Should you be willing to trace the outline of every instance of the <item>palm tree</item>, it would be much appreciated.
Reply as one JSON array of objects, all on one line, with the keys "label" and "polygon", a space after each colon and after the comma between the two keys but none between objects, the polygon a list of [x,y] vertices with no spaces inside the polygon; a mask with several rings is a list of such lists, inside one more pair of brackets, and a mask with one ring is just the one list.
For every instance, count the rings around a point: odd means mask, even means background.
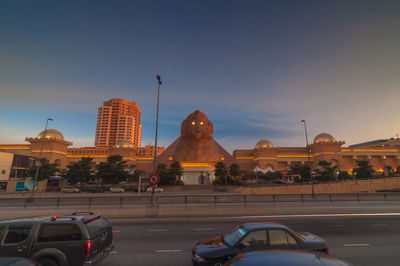
[{"label": "palm tree", "polygon": [[79,161],[75,163],[73,163],[67,166],[67,168],[68,168],[64,174],[65,177],[69,180],[71,184],[74,184],[80,182],[87,182],[91,179],[93,172],[92,168],[93,158],[88,157],[84,157]]},{"label": "palm tree", "polygon": [[[334,178],[335,178],[335,171],[337,167],[338,166],[332,166],[332,162],[326,161],[327,160],[322,160],[317,163],[318,167],[319,166],[323,169],[316,169],[317,174],[317,179],[321,180],[328,181]],[[336,179],[337,181],[337,177],[336,175]]]},{"label": "palm tree", "polygon": [[356,168],[352,171],[355,173],[355,177],[358,179],[359,178],[367,178],[371,177],[374,172],[375,172],[372,167],[367,160],[356,160],[357,168]]},{"label": "palm tree", "polygon": [[230,166],[229,173],[232,179],[233,178],[238,179],[241,174],[240,166],[239,165],[234,163]]},{"label": "palm tree", "polygon": [[175,180],[175,184],[179,184],[181,182],[181,178],[183,175],[183,169],[181,165],[178,161],[173,161],[175,162],[172,162],[169,169],[169,173]]},{"label": "palm tree", "polygon": [[227,184],[228,182],[228,170],[226,169],[226,165],[222,162],[217,162],[215,165],[214,174],[216,178],[215,183],[218,184]]},{"label": "palm tree", "polygon": [[[55,173],[59,172],[58,165],[54,163],[51,164],[47,158],[45,157],[44,157],[40,159],[40,164],[37,181],[41,181],[42,180],[47,179],[51,176],[53,176],[56,174]],[[31,176],[35,176],[36,170],[37,170],[37,166],[35,165],[28,169],[28,175]]]},{"label": "palm tree", "polygon": [[309,165],[303,164],[295,164],[291,166],[290,167],[291,171],[299,175],[300,175],[301,179],[300,180],[301,183],[310,181],[310,179],[311,169]]},{"label": "palm tree", "polygon": [[126,170],[128,166],[127,165],[126,161],[124,161],[122,156],[118,155],[112,155],[108,157],[106,162],[101,162],[97,167],[98,172],[97,173],[98,177],[102,178],[102,187],[105,180],[105,183],[110,183],[114,185],[122,181],[126,180],[126,178],[128,174]]}]

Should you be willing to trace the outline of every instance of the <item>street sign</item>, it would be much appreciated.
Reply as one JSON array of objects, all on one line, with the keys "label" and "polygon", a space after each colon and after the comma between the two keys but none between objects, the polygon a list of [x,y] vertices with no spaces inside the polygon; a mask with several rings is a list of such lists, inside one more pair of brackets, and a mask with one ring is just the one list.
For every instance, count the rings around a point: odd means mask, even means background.
[{"label": "street sign", "polygon": [[148,179],[149,183],[154,186],[158,184],[160,180],[160,179],[159,175],[155,174],[151,174]]}]

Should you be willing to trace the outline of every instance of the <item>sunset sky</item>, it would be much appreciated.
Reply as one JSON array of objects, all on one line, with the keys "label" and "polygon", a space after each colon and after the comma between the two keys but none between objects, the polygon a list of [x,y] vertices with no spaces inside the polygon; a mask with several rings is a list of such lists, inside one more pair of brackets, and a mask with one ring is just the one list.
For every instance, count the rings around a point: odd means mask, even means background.
[{"label": "sunset sky", "polygon": [[10,1],[0,1],[0,143],[24,143],[24,138],[35,136],[44,129],[46,117],[55,119],[48,126],[58,130],[77,147],[93,146],[98,106],[111,98],[120,98],[137,102],[142,109],[142,145],[154,144],[157,85],[156,75],[160,73],[163,83],[160,96],[159,145],[168,146],[180,133],[180,125],[187,115],[196,110],[204,112],[214,124],[214,138],[228,150],[253,148],[257,141],[264,138],[268,139],[276,146],[305,146],[305,140],[302,119],[306,119],[310,140],[322,132],[327,132],[348,145],[371,140],[395,137],[400,131],[400,1],[369,0],[263,1],[242,0],[180,1],[99,1]]}]

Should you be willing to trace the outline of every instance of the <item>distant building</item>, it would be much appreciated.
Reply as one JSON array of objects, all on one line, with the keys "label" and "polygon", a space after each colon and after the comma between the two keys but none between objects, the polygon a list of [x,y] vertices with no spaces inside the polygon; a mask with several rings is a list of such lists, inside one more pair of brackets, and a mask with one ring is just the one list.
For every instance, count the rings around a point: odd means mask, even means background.
[{"label": "distant building", "polygon": [[181,165],[183,169],[183,175],[180,180],[187,184],[212,184],[212,182],[215,178],[214,173],[214,167],[217,162],[222,161],[229,166],[237,161],[226,150],[213,139],[214,126],[205,114],[198,110],[188,115],[181,125],[181,135],[170,145],[166,149],[157,159],[157,162],[169,165],[174,161],[178,161]]},{"label": "distant building", "polygon": [[141,121],[141,109],[135,102],[131,102],[123,99],[118,99],[114,98],[104,102],[102,106],[98,107],[98,114],[95,139],[95,146],[100,147],[115,146],[119,140],[127,140],[134,144],[134,147],[139,148],[141,145],[141,134],[142,130]]},{"label": "distant building", "polygon": [[11,180],[16,180],[25,179],[28,175],[28,169],[33,166],[36,158],[34,156],[28,155],[25,150],[20,151],[15,149],[7,152],[0,151],[0,191],[5,191],[7,187],[8,182]]},{"label": "distant building", "polygon": [[14,155],[13,153],[4,152],[0,152],[0,182],[3,181],[8,181],[9,179],[10,174]]},{"label": "distant building", "polygon": [[[154,157],[154,153],[155,149],[153,148],[156,146],[152,145],[144,145],[146,146],[137,149],[136,155],[139,157]],[[158,147],[157,150],[157,156],[159,156],[165,149],[165,147]]]},{"label": "distant building", "polygon": [[[294,164],[307,164],[309,155],[312,168],[317,168],[319,161],[325,160],[331,162],[333,166],[338,166],[337,171],[348,171],[350,174],[356,166],[356,160],[368,160],[376,172],[383,172],[386,165],[390,166],[396,169],[400,166],[400,153],[399,140],[373,141],[342,148],[344,141],[336,141],[332,135],[326,133],[322,133],[315,137],[313,142],[307,147],[274,147],[270,141],[265,139],[258,142],[253,149],[243,150],[234,150],[233,155],[242,169],[273,170],[282,170]],[[309,149],[309,154],[306,150]]]},{"label": "distant building", "polygon": [[369,148],[367,147],[376,148],[389,147],[400,148],[400,138],[392,138],[388,139],[381,139],[367,142],[351,145],[350,144],[349,148],[353,148],[362,147]]},{"label": "distant building", "polygon": [[[356,160],[367,160],[376,172],[383,172],[386,166],[390,166],[394,169],[400,168],[400,139],[377,140],[343,147],[344,141],[337,141],[332,135],[325,133],[318,134],[308,147],[276,147],[267,139],[260,140],[254,148],[235,150],[231,155],[213,139],[214,126],[204,113],[196,110],[181,123],[181,135],[165,149],[164,147],[157,147],[157,164],[163,163],[168,166],[174,161],[179,161],[183,167],[184,173],[182,180],[185,184],[204,184],[211,183],[214,178],[215,163],[221,161],[225,163],[227,167],[234,163],[238,163],[242,170],[269,171],[282,171],[295,164],[307,164],[309,159],[313,169],[318,168],[318,162],[324,160],[331,162],[333,166],[337,166],[337,171],[346,171],[350,173],[357,167]],[[78,161],[85,157],[92,157],[94,165],[106,161],[110,155],[120,155],[130,164],[134,164],[136,168],[148,172],[153,172],[154,146],[138,147],[131,139],[121,138],[128,136],[124,133],[112,146],[109,138],[106,146],[101,145],[94,147],[70,148],[72,142],[67,141],[61,133],[53,128],[42,132],[36,137],[24,138],[30,144],[0,144],[0,173],[0,181],[11,178],[16,179],[22,179],[26,177],[26,171],[40,154],[51,162],[58,164],[61,169],[65,169],[70,164]],[[119,99],[112,99],[107,103],[120,103],[118,108],[129,109],[129,102]],[[123,121],[119,117],[113,117],[113,121]],[[99,117],[105,117],[105,111],[101,109],[103,114]],[[116,140],[120,129],[115,136]],[[114,111],[110,109],[110,114]]]},{"label": "distant building", "polygon": [[[65,169],[70,164],[78,161],[85,157],[89,157],[93,158],[93,162],[97,164],[101,162],[105,162],[110,155],[120,155],[130,164],[134,164],[140,169],[148,169],[153,161],[154,151],[154,146],[148,145],[143,148],[136,148],[131,141],[124,139],[119,140],[115,145],[102,147],[82,147],[76,148],[70,147],[73,142],[66,141],[63,135],[57,130],[51,129],[42,132],[36,137],[24,138],[29,144],[0,144],[0,152],[15,154],[13,164],[15,167],[5,173],[6,177],[25,178],[27,173],[22,170],[29,168],[35,160],[41,153],[42,157],[46,157],[51,163],[56,163],[61,169]],[[157,147],[157,154],[161,154],[165,147]],[[21,163],[25,165],[20,169],[18,168]],[[26,166],[29,158],[30,166]],[[0,161],[4,161],[1,156]]]}]

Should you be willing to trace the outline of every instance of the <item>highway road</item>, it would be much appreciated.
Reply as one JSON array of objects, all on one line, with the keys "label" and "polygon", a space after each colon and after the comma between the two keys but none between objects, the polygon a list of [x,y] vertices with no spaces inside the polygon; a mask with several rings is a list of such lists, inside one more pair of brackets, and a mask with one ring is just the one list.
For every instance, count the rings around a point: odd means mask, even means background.
[{"label": "highway road", "polygon": [[163,265],[186,266],[191,265],[191,249],[195,242],[208,237],[222,234],[235,225],[247,221],[274,221],[282,223],[292,228],[296,231],[304,231],[311,232],[323,238],[327,241],[330,250],[330,254],[346,261],[356,266],[361,265],[381,266],[390,265],[399,265],[400,257],[400,213],[389,213],[385,215],[372,213],[357,216],[336,214],[332,215],[327,214],[321,215],[288,216],[257,217],[174,219],[111,220],[115,230],[115,251],[99,265],[101,266],[130,265],[144,265]]}]

